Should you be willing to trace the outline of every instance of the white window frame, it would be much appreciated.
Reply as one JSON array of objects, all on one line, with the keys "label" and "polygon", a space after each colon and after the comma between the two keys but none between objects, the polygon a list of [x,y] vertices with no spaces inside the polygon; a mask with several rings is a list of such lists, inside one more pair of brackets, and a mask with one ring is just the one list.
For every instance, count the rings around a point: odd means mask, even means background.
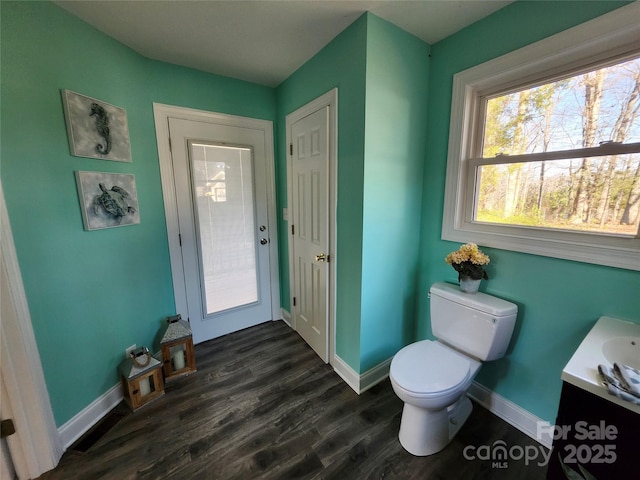
[{"label": "white window frame", "polygon": [[635,270],[640,270],[640,237],[621,237],[588,232],[573,232],[550,229],[473,222],[474,191],[466,186],[475,183],[475,168],[472,160],[475,143],[481,133],[474,130],[476,117],[482,113],[481,97],[487,94],[537,83],[613,58],[623,57],[637,51],[640,44],[640,2],[635,2],[588,22],[454,75],[443,216],[442,239],[460,242],[473,242],[484,246]]}]

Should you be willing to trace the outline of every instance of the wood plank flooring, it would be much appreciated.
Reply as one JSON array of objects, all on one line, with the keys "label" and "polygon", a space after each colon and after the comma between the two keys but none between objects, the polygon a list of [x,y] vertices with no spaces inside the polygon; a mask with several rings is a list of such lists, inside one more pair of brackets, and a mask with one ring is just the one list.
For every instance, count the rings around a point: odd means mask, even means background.
[{"label": "wood plank flooring", "polygon": [[478,405],[455,439],[440,453],[427,457],[415,457],[403,450],[397,439],[403,403],[396,397],[388,379],[359,396],[327,365],[322,362],[298,335],[283,322],[269,322],[195,346],[198,372],[170,383],[164,396],[134,413],[128,413],[85,453],[66,451],[57,468],[41,476],[41,480],[182,479],[204,480],[255,479],[512,479],[539,480],[545,477],[546,467],[524,459],[509,459],[499,467],[490,460],[468,459],[462,454],[466,446],[468,455],[482,447],[487,455],[496,441],[503,441],[506,448],[537,449],[541,460],[540,445]]}]

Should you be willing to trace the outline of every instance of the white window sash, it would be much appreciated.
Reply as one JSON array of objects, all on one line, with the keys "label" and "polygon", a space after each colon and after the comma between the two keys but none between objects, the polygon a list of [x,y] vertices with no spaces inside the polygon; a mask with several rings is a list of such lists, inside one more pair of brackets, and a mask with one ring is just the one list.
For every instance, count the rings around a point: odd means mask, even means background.
[{"label": "white window sash", "polygon": [[542,152],[526,154],[511,155],[505,154],[499,154],[494,157],[483,157],[473,158],[469,160],[471,167],[481,165],[492,165],[536,162],[582,158],[600,157],[640,153],[640,143],[628,143],[630,144],[608,142],[596,147],[583,148],[567,150]]}]

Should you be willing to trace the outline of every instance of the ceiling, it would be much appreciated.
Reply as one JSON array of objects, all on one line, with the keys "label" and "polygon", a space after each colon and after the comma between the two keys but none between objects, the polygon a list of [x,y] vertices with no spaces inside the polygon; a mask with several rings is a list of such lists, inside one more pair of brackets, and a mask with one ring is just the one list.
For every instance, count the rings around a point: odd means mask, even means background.
[{"label": "ceiling", "polygon": [[101,0],[54,0],[56,4],[146,57],[269,86],[277,86],[363,13],[369,11],[411,33],[428,43],[433,44],[512,2],[509,1],[485,0],[388,0],[384,1],[318,0],[164,0],[105,1]]}]

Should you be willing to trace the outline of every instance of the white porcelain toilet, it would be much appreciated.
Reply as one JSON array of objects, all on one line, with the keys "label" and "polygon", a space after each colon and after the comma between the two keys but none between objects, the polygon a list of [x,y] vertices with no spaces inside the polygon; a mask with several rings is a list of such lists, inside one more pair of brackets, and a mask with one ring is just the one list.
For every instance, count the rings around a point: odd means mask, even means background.
[{"label": "white porcelain toilet", "polygon": [[472,406],[466,392],[480,368],[482,361],[495,360],[504,356],[512,335],[517,315],[517,305],[496,297],[481,293],[473,294],[463,293],[458,286],[445,283],[435,283],[429,291],[432,333],[438,340],[423,340],[404,347],[391,359],[390,378],[394,391],[405,404],[403,410],[399,436],[400,443],[410,453],[417,456],[431,455],[443,449],[451,440],[470,415]]}]

